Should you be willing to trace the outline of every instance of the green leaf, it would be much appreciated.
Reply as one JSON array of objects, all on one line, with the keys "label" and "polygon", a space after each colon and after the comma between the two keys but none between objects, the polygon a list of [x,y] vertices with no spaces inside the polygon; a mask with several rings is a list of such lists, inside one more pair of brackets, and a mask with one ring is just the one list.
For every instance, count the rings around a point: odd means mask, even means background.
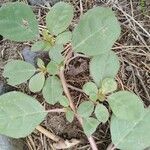
[{"label": "green leaf", "polygon": [[6,38],[11,40],[21,42],[26,41],[33,40],[37,38],[39,33],[38,28],[38,23],[34,14],[33,13],[32,9],[27,5],[23,3],[16,2],[14,3],[7,3],[3,5],[2,6],[0,9],[0,34]]},{"label": "green leaf", "polygon": [[33,98],[20,92],[17,92],[13,91],[15,92],[10,92],[0,96],[0,134],[5,134],[3,135],[9,136],[15,138],[19,138],[24,137],[30,134],[44,119],[47,113],[46,113],[44,109],[40,104],[40,103],[36,101],[37,100]]},{"label": "green leaf", "polygon": [[40,69],[41,68],[45,67],[45,65],[42,59],[38,58],[37,61],[37,65]]},{"label": "green leaf", "polygon": [[72,45],[75,52],[81,52],[87,55],[92,56],[106,53],[107,52],[111,49],[114,43],[118,38],[120,34],[120,26],[115,15],[111,9],[102,7],[98,7],[96,8],[90,9],[87,13],[82,16],[80,21],[79,23],[73,32],[72,41]]},{"label": "green leaf", "polygon": [[13,86],[16,85],[20,84],[26,81],[32,77],[30,76],[33,76],[36,70],[34,66],[31,64],[24,61],[18,60],[13,60],[9,62],[5,65],[4,70],[3,76],[7,78],[8,78],[8,84],[13,85]]},{"label": "green leaf", "polygon": [[90,99],[94,101],[98,100],[97,99],[97,95],[98,91],[96,84],[92,82],[89,82],[85,83],[83,87],[83,91],[88,95],[89,95]]},{"label": "green leaf", "polygon": [[97,93],[92,93],[89,95],[89,99],[95,102],[98,98],[98,97]]},{"label": "green leaf", "polygon": [[71,123],[72,122],[74,118],[74,114],[73,111],[69,110],[67,110],[66,115],[66,117],[67,121]]},{"label": "green leaf", "polygon": [[98,104],[95,109],[95,114],[97,119],[101,122],[106,123],[109,117],[109,113],[107,109],[104,105],[100,104]]},{"label": "green leaf", "polygon": [[99,123],[100,122],[96,119],[91,117],[87,118],[84,118],[83,121],[83,127],[85,134],[89,137],[90,136],[95,132],[97,127],[98,127]]},{"label": "green leaf", "polygon": [[47,67],[47,72],[52,75],[56,75],[59,71],[59,67],[57,63],[53,61],[50,61],[47,66],[46,69]]},{"label": "green leaf", "polygon": [[90,101],[85,101],[83,102],[79,105],[79,106],[77,110],[77,112],[81,117],[85,117],[85,118],[90,116],[92,113],[94,109],[94,104]]},{"label": "green leaf", "polygon": [[44,41],[36,41],[33,45],[32,44],[31,51],[35,51],[34,52],[43,50],[45,47]]},{"label": "green leaf", "polygon": [[104,80],[106,78],[114,78],[116,75],[119,69],[119,64],[120,66],[119,61],[117,55],[112,51],[111,51],[108,53],[96,56],[93,57],[90,63],[90,73],[93,79],[97,85],[99,88],[103,79]]},{"label": "green leaf", "polygon": [[111,121],[111,133],[112,141],[118,149],[125,150],[143,150],[149,147],[150,145],[150,125],[150,110],[149,108],[145,110],[141,117],[139,115],[139,119],[135,121],[132,121],[122,120],[118,118],[113,115]]},{"label": "green leaf", "polygon": [[114,93],[109,96],[108,98],[108,102],[113,112],[118,118],[126,120],[135,120],[139,119],[142,115],[144,110],[144,107],[141,99],[136,95],[130,92],[126,91],[120,91],[115,93]]},{"label": "green leaf", "polygon": [[32,77],[29,81],[29,87],[30,91],[35,92],[33,93],[37,92],[40,92],[42,89],[44,85],[45,79],[45,77],[43,73],[41,72],[38,73]]},{"label": "green leaf", "polygon": [[117,81],[116,83],[115,79],[111,78],[106,78],[102,81],[102,85],[101,89],[103,94],[111,93],[112,92],[116,90],[117,88]]},{"label": "green leaf", "polygon": [[53,105],[54,104],[58,102],[59,102],[59,97],[63,96],[62,95],[63,90],[59,79],[55,76],[51,76],[47,78],[45,85],[42,92],[43,94],[43,96],[48,103]]},{"label": "green leaf", "polygon": [[34,43],[31,48],[31,51],[35,52],[40,51],[49,51],[51,48],[52,47],[51,44],[45,41],[38,41]]},{"label": "green leaf", "polygon": [[85,83],[83,87],[83,91],[88,95],[89,95],[94,92],[95,93],[99,92],[98,91],[96,84],[92,82],[89,82]]},{"label": "green leaf", "polygon": [[73,18],[73,8],[72,6],[68,4],[63,2],[58,2],[60,3],[55,4],[50,10],[46,17],[46,24],[49,31],[52,35],[57,35],[62,32],[66,30],[66,29],[70,24]]},{"label": "green leaf", "polygon": [[59,64],[64,60],[64,58],[61,53],[64,49],[63,50],[63,45],[55,45],[54,48],[53,46],[49,52],[49,57],[50,57],[52,61],[54,61]]},{"label": "green leaf", "polygon": [[69,31],[65,32],[64,32],[57,36],[56,39],[56,44],[65,44],[71,41],[72,35],[73,34]]},{"label": "green leaf", "polygon": [[62,106],[67,107],[69,106],[69,102],[67,98],[65,98],[67,97],[62,95],[59,99],[59,102]]}]

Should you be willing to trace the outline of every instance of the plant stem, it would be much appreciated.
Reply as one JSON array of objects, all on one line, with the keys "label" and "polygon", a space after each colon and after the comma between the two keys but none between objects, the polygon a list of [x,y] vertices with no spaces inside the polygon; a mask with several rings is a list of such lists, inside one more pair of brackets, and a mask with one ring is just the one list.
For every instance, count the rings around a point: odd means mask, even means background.
[{"label": "plant stem", "polygon": [[[65,93],[69,101],[70,108],[72,109],[75,114],[76,117],[82,126],[83,126],[83,121],[81,117],[76,113],[76,109],[71,96],[69,90],[67,86],[66,80],[64,74],[64,67],[62,67],[64,66],[60,67],[60,73],[59,74],[62,85]],[[92,136],[91,136],[87,138],[89,139],[88,140],[91,146],[92,150],[98,150],[98,149],[94,140]]]},{"label": "plant stem", "polygon": [[64,69],[62,66],[60,69],[60,75],[59,73],[60,77],[60,81],[61,80],[64,91],[69,101],[69,104],[74,113],[76,113],[76,110],[71,97],[70,93],[68,89],[64,75]]},{"label": "plant stem", "polygon": [[98,150],[97,146],[93,137],[91,136],[87,138],[89,139],[88,140],[93,150]]},{"label": "plant stem", "polygon": [[46,110],[47,113],[54,113],[52,112],[57,113],[65,112],[65,109],[62,108],[58,109],[60,108],[55,108],[57,109]]},{"label": "plant stem", "polygon": [[113,143],[110,143],[106,150],[115,150],[116,148]]},{"label": "plant stem", "polygon": [[56,142],[60,141],[61,139],[61,138],[53,134],[49,131],[42,127],[42,126],[39,125],[35,128],[49,138]]}]

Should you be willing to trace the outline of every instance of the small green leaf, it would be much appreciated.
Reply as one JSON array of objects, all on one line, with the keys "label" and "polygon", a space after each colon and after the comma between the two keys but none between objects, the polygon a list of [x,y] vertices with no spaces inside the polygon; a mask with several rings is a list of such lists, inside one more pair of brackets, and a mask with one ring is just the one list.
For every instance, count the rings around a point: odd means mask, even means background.
[{"label": "small green leaf", "polygon": [[83,102],[79,105],[79,106],[77,110],[77,112],[81,117],[85,117],[85,118],[90,116],[92,113],[94,109],[94,104],[90,101],[85,101]]},{"label": "small green leaf", "polygon": [[20,92],[16,92],[14,91],[2,95],[1,97],[0,95],[0,134],[5,134],[3,135],[9,136],[15,138],[19,138],[24,137],[30,134],[44,119],[47,113],[46,113],[44,109],[40,104],[40,103],[35,100],[34,98],[24,94]]},{"label": "small green leaf", "polygon": [[26,81],[31,78],[32,74],[33,76],[36,71],[35,67],[31,64],[24,61],[18,60],[13,60],[9,62],[5,65],[4,70],[3,76],[7,78],[8,78],[8,84],[13,85],[13,86],[16,85],[20,84]]},{"label": "small green leaf", "polygon": [[57,63],[53,61],[50,61],[47,66],[46,69],[47,67],[47,72],[52,75],[56,75],[58,72],[59,71],[59,67]]},{"label": "small green leaf", "polygon": [[106,78],[114,78],[116,75],[119,69],[119,61],[117,55],[112,51],[111,51],[108,53],[96,56],[93,57],[90,63],[90,74],[97,85],[99,87],[100,87],[102,83],[100,82]]},{"label": "small green leaf", "polygon": [[142,115],[144,110],[144,107],[141,99],[136,95],[130,92],[126,91],[120,91],[115,93],[114,93],[109,96],[108,98],[108,102],[113,112],[118,118],[126,120],[135,120],[139,119]]},{"label": "small green leaf", "polygon": [[99,92],[98,91],[96,84],[92,82],[89,82],[85,83],[83,87],[83,91],[88,95],[89,95],[94,92],[95,93]]},{"label": "small green leaf", "polygon": [[58,77],[54,76],[49,76],[51,77],[48,77],[45,83],[45,85],[42,92],[43,94],[43,96],[48,103],[53,105],[58,102],[59,102],[59,99],[62,95],[63,90],[61,84],[60,79],[59,81]]},{"label": "small green leaf", "polygon": [[64,49],[63,46],[64,45],[55,45],[54,48],[53,46],[49,52],[49,57],[50,57],[52,61],[54,61],[59,64],[64,60],[64,58],[61,53]]},{"label": "small green leaf", "polygon": [[57,36],[56,40],[56,44],[65,44],[71,41],[72,33],[69,31],[65,32],[64,32]]},{"label": "small green leaf", "polygon": [[33,40],[37,38],[39,34],[38,27],[38,23],[34,14],[33,13],[32,9],[27,5],[23,3],[16,2],[14,3],[7,3],[3,5],[2,6],[0,9],[0,34],[6,38],[11,40],[21,42],[26,41]]},{"label": "small green leaf", "polygon": [[41,68],[45,67],[45,65],[42,59],[38,58],[37,61],[37,65],[40,69]]},{"label": "small green leaf", "polygon": [[104,105],[100,104],[98,104],[95,109],[95,114],[97,119],[101,122],[106,123],[109,117],[109,113],[107,109]]},{"label": "small green leaf", "polygon": [[60,3],[55,4],[50,10],[46,17],[46,24],[49,31],[52,35],[57,35],[62,32],[66,30],[66,29],[70,24],[73,18],[73,8],[72,6],[68,4],[63,2],[58,2]]},{"label": "small green leaf", "polygon": [[49,51],[51,48],[52,47],[51,44],[45,41],[38,41],[34,43],[31,48],[31,51],[35,52],[40,51]]},{"label": "small green leaf", "polygon": [[116,148],[123,150],[144,150],[150,146],[150,126],[150,109],[148,108],[149,109],[145,109],[144,114],[143,112],[142,116],[139,116],[139,119],[135,121],[132,121],[122,120],[117,117],[113,115],[111,121],[111,133],[112,141],[114,144]]},{"label": "small green leaf", "polygon": [[85,83],[83,87],[83,91],[88,95],[91,100],[96,101],[97,100],[97,96],[98,90],[96,84],[92,82],[89,82]]},{"label": "small green leaf", "polygon": [[62,95],[59,99],[59,102],[62,106],[67,107],[69,106],[69,102],[67,98],[65,98],[67,97]]},{"label": "small green leaf", "polygon": [[91,117],[87,118],[84,118],[83,121],[83,127],[85,134],[89,137],[90,136],[95,132],[97,127],[98,127],[99,123],[100,122],[96,119]]},{"label": "small green leaf", "polygon": [[66,117],[67,121],[71,123],[72,122],[74,118],[74,114],[73,111],[69,110],[67,110],[66,115]]},{"label": "small green leaf", "polygon": [[81,17],[79,24],[76,27],[73,32],[72,41],[72,46],[75,52],[80,52],[90,56],[93,56],[106,53],[110,50],[120,34],[120,27],[119,23],[116,18],[114,13],[111,9],[103,7],[97,7],[92,9],[91,9]]},{"label": "small green leaf", "polygon": [[102,85],[101,89],[103,94],[111,93],[112,92],[116,90],[117,88],[117,81],[116,83],[115,79],[111,78],[106,78],[102,81]]},{"label": "small green leaf", "polygon": [[29,81],[29,88],[32,92],[36,93],[34,92],[40,92],[42,89],[44,85],[45,79],[45,77],[43,73],[41,72],[38,73],[32,77]]},{"label": "small green leaf", "polygon": [[92,93],[88,96],[90,97],[88,98],[94,102],[98,99],[98,97],[97,93]]}]

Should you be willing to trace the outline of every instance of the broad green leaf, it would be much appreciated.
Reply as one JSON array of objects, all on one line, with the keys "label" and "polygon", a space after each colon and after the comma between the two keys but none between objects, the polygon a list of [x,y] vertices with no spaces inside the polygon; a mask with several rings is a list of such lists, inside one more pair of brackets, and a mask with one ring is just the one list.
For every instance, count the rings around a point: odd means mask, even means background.
[{"label": "broad green leaf", "polygon": [[0,34],[6,38],[11,40],[20,42],[25,41],[33,40],[37,38],[39,33],[38,28],[38,24],[35,16],[33,13],[32,9],[27,5],[23,3],[16,2],[14,3],[7,3],[3,5],[2,6],[0,9]]},{"label": "broad green leaf", "polygon": [[149,109],[145,109],[145,110],[141,117],[139,115],[139,119],[135,121],[132,121],[122,120],[118,118],[113,115],[111,121],[111,132],[112,142],[116,145],[114,146],[122,150],[143,150],[149,147],[150,145],[150,109],[148,108]]},{"label": "broad green leaf", "polygon": [[47,72],[52,75],[56,75],[59,71],[59,67],[57,63],[53,61],[50,61],[47,66],[46,69],[47,67]]},{"label": "broad green leaf", "polygon": [[88,137],[92,135],[96,130],[96,129],[100,123],[99,122],[97,119],[90,117],[88,118],[84,118],[83,121],[83,129],[85,133]]},{"label": "broad green leaf", "polygon": [[54,48],[53,46],[49,52],[49,57],[50,57],[52,61],[54,61],[59,64],[64,60],[64,58],[61,53],[64,49],[63,50],[63,45],[55,45]]},{"label": "broad green leaf", "polygon": [[80,21],[79,23],[73,32],[72,41],[72,45],[75,52],[81,52],[87,55],[92,56],[106,53],[107,52],[111,49],[113,45],[118,38],[120,34],[120,26],[115,15],[111,9],[102,7],[98,7],[96,8],[90,9],[87,13],[82,16]]},{"label": "broad green leaf", "polygon": [[71,123],[72,122],[74,118],[74,114],[73,111],[69,110],[67,110],[66,113],[66,117],[67,121]]},{"label": "broad green leaf", "polygon": [[38,58],[37,61],[37,65],[40,69],[41,68],[45,67],[45,64],[42,59]]},{"label": "broad green leaf", "polygon": [[43,96],[48,103],[50,104],[54,104],[58,102],[59,102],[59,97],[63,96],[62,95],[63,90],[61,84],[60,80],[55,76],[51,76],[47,78],[45,85],[42,92],[43,94]]},{"label": "broad green leaf", "polygon": [[50,10],[46,17],[46,24],[49,31],[52,35],[57,35],[62,32],[65,31],[70,24],[73,18],[73,8],[72,6],[68,4],[63,2],[58,2],[60,3],[55,4]]},{"label": "broad green leaf", "polygon": [[44,85],[45,79],[44,73],[42,72],[40,72],[38,73],[32,77],[29,81],[29,87],[30,91],[35,92],[33,93],[37,92],[40,92],[42,89]]},{"label": "broad green leaf", "polygon": [[117,88],[117,83],[114,78],[105,78],[102,82],[102,84],[101,89],[103,94],[111,93],[112,92],[116,90]]},{"label": "broad green leaf", "polygon": [[52,47],[51,44],[45,41],[38,41],[34,43],[31,48],[31,51],[35,52],[40,51],[49,51],[51,48]]},{"label": "broad green leaf", "polygon": [[142,101],[138,96],[133,93],[126,91],[121,91],[114,93],[109,96],[108,98],[108,102],[113,112],[118,118],[126,120],[136,120],[142,116],[144,109],[144,107]]},{"label": "broad green leaf", "polygon": [[2,134],[15,138],[19,138],[24,137],[30,134],[44,119],[47,113],[46,113],[44,109],[40,104],[40,103],[35,100],[34,98],[20,92],[17,92],[13,91],[0,96],[0,134]]},{"label": "broad green leaf", "polygon": [[90,99],[94,101],[98,100],[97,99],[97,95],[98,91],[96,84],[92,82],[89,82],[85,83],[83,87],[83,91],[88,95],[89,95]]},{"label": "broad green leaf", "polygon": [[119,61],[117,55],[112,51],[111,51],[108,53],[96,56],[93,57],[90,63],[90,74],[97,85],[99,87],[100,87],[102,80],[106,78],[114,78],[116,75],[119,69],[119,64],[120,66]]},{"label": "broad green leaf", "polygon": [[81,117],[85,117],[85,118],[90,116],[92,113],[94,109],[94,104],[90,101],[85,101],[83,102],[79,105],[79,106],[77,110],[77,112]]},{"label": "broad green leaf", "polygon": [[107,109],[104,105],[100,104],[98,104],[95,109],[95,113],[96,117],[99,121],[104,123],[107,122],[107,121],[109,117],[109,113]]},{"label": "broad green leaf", "polygon": [[16,85],[20,84],[28,80],[28,78],[29,80],[31,76],[34,75],[35,71],[36,71],[35,67],[31,64],[24,61],[18,60],[13,60],[9,62],[5,65],[4,70],[3,76],[7,78],[8,84],[13,85],[13,86]]},{"label": "broad green leaf", "polygon": [[59,99],[59,102],[62,106],[67,107],[69,106],[69,102],[67,98],[65,98],[67,97],[62,95]]},{"label": "broad green leaf", "polygon": [[69,31],[65,32],[64,32],[57,36],[56,39],[56,44],[65,44],[71,41],[72,35],[73,34]]}]

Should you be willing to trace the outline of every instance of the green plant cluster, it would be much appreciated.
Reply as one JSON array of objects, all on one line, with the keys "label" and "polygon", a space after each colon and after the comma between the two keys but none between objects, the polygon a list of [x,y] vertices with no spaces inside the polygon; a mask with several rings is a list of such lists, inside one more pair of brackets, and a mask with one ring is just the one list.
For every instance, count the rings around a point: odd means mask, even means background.
[{"label": "green plant cluster", "polygon": [[[5,65],[3,75],[7,80],[8,84],[15,86],[25,82],[28,84],[30,90],[34,93],[41,92],[46,102],[53,105],[59,102],[65,109],[66,118],[69,122],[73,122],[74,116],[79,115],[83,120],[83,129],[86,135],[89,136],[95,132],[99,124],[110,122],[111,137],[115,147],[124,150],[142,150],[150,146],[150,120],[150,112],[149,108],[144,108],[144,104],[140,98],[132,92],[126,91],[118,91],[116,77],[120,66],[118,57],[111,49],[116,40],[119,38],[120,32],[120,26],[112,10],[108,8],[98,7],[91,9],[83,15],[73,31],[71,33],[68,28],[73,18],[74,14],[73,7],[67,3],[61,2],[54,5],[49,11],[46,16],[46,29],[40,29],[39,31],[38,23],[34,14],[29,6],[23,3],[16,2],[14,3],[5,3],[0,9],[0,34],[10,40],[19,42],[30,41],[34,43],[31,48],[31,51],[47,51],[51,60],[46,66],[42,59],[38,59],[36,67],[22,60],[11,60]],[[47,112],[39,102],[32,97],[20,92],[14,91],[0,96],[0,133],[11,137],[18,138],[27,136],[42,122],[47,114]],[[74,53],[81,53],[90,57],[90,65],[89,63],[90,75],[93,80],[84,84],[83,89],[84,93],[88,96],[87,100],[83,102],[78,106],[76,114],[71,110],[67,97],[63,95],[63,88],[60,79],[58,78],[60,67],[65,65],[64,62],[65,58],[62,54],[65,43],[71,43],[72,48]],[[108,105],[103,105],[106,101]],[[112,116],[110,115],[110,111],[112,111]]]}]

